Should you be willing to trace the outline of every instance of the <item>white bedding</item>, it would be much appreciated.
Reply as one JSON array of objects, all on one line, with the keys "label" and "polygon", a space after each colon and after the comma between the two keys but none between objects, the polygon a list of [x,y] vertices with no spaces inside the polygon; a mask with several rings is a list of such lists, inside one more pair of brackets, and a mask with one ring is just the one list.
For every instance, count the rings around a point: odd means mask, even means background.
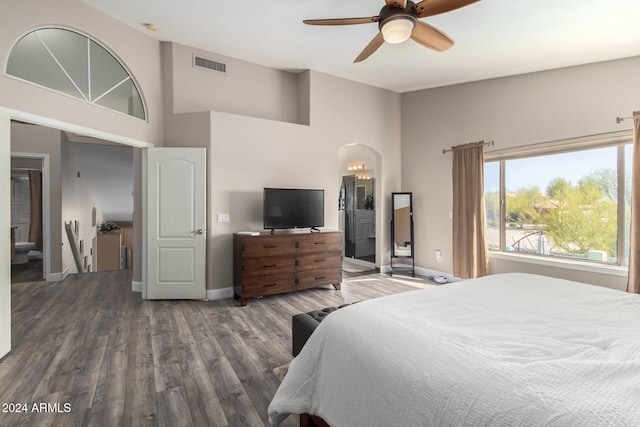
[{"label": "white bedding", "polygon": [[269,407],[269,422],[278,423],[290,413],[308,413],[320,416],[333,427],[385,426],[640,426],[640,296],[584,284],[528,274],[505,274],[485,277],[423,290],[412,291],[358,303],[335,311],[323,321],[291,364]]}]

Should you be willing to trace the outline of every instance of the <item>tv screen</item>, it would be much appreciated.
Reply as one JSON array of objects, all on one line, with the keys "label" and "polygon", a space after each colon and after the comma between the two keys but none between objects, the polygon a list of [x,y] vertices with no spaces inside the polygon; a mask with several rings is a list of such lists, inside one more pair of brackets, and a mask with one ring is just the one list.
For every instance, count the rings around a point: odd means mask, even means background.
[{"label": "tv screen", "polygon": [[263,213],[264,229],[314,228],[324,226],[324,190],[312,189],[295,189],[273,188],[264,188],[263,201],[264,202]]}]

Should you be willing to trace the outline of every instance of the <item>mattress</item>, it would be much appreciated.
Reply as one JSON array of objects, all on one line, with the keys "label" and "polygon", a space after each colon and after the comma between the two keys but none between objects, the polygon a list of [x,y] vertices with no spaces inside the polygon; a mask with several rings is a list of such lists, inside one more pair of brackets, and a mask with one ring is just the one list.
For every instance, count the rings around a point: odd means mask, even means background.
[{"label": "mattress", "polygon": [[290,365],[289,370],[269,406],[269,421],[275,425],[291,414],[309,413],[321,417],[333,427],[382,426],[640,426],[640,296],[606,288],[530,274],[501,274],[364,301],[334,312],[322,322]]}]

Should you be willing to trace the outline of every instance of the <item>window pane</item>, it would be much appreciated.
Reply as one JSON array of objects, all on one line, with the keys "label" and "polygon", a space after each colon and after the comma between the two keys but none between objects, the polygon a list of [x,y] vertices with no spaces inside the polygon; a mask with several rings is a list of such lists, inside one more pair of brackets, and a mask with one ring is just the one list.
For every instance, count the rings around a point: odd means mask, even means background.
[{"label": "window pane", "polygon": [[68,30],[52,29],[42,29],[37,32],[38,35],[81,92],[83,93],[85,98],[88,99],[88,59],[87,38],[77,33]]},{"label": "window pane", "polygon": [[81,94],[45,47],[42,41],[37,37],[35,33],[30,33],[21,39],[12,50],[7,63],[7,74],[11,75],[74,97],[82,98]]},{"label": "window pane", "polygon": [[505,161],[506,213],[506,250],[566,257],[612,263],[617,263],[617,147],[599,149]]},{"label": "window pane", "polygon": [[487,242],[489,250],[500,250],[500,162],[486,162],[484,168],[484,185],[485,203],[487,227]]},{"label": "window pane", "polygon": [[141,101],[136,88],[132,81],[129,79],[112,90],[94,103],[105,106],[113,110],[119,111],[139,118],[144,119],[144,111],[142,107]]},{"label": "window pane", "polygon": [[91,101],[117,111],[144,119],[144,111],[141,98],[136,87],[131,79],[125,80],[130,76],[118,61],[116,61],[112,55],[96,43],[91,41],[91,83],[92,97]]}]

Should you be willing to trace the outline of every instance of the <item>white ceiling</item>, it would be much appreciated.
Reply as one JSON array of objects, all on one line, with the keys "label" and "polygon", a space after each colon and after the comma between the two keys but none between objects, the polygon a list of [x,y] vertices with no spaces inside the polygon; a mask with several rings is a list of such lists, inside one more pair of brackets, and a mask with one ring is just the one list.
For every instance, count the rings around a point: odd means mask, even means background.
[{"label": "white ceiling", "polygon": [[[165,0],[143,1],[119,0],[82,0],[158,40],[171,41],[277,69],[293,71],[310,69],[399,92],[414,90],[640,55],[640,0],[483,0],[467,7],[423,20],[448,34],[456,43],[448,52],[433,52],[411,40],[399,45],[385,44],[364,62],[353,65],[353,61],[379,30],[376,23],[344,26],[311,26],[301,23],[305,19],[378,16],[383,0],[249,0],[239,1],[205,0]],[[156,33],[143,28],[142,23],[154,23],[159,29]]]}]

